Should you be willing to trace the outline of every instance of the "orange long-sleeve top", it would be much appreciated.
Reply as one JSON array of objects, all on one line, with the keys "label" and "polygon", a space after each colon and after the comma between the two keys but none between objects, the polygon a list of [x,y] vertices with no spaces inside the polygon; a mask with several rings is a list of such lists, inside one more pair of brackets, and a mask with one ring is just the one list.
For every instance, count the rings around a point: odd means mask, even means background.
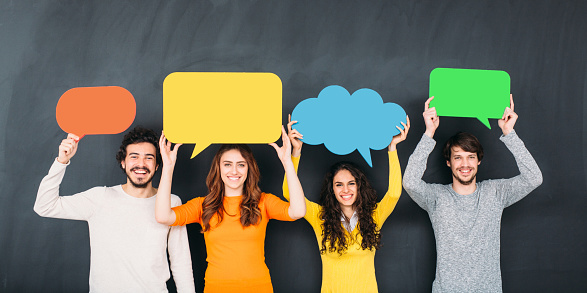
[{"label": "orange long-sleeve top", "polygon": [[[243,227],[240,222],[240,204],[243,196],[231,197],[224,197],[223,201],[225,212],[222,222],[218,225],[218,218],[215,214],[210,221],[210,230],[203,233],[206,244],[208,266],[205,275],[205,293],[220,292],[273,292],[269,271],[265,263],[264,248],[266,229],[269,219],[274,219],[286,221],[293,221],[288,212],[289,204],[272,194],[262,193],[259,203],[261,214],[261,221],[256,225]],[[184,225],[197,222],[201,224],[202,218],[202,204],[205,197],[199,197],[189,201],[183,205],[173,208],[177,218],[173,225]]]}]

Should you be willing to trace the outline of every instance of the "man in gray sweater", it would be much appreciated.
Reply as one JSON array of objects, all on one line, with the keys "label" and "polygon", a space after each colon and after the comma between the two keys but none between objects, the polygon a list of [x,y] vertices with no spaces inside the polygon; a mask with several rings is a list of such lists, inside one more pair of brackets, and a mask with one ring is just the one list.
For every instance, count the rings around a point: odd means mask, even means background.
[{"label": "man in gray sweater", "polygon": [[521,174],[509,179],[487,180],[476,183],[476,175],[483,156],[482,146],[473,135],[466,133],[459,133],[448,140],[443,151],[447,165],[452,171],[453,183],[447,185],[426,183],[422,179],[426,166],[428,157],[436,143],[433,136],[440,122],[435,108],[428,108],[433,97],[426,101],[423,115],[427,129],[410,158],[404,173],[403,186],[412,199],[422,208],[428,212],[435,235],[437,252],[436,276],[432,288],[432,292],[502,292],[502,286],[500,264],[500,228],[503,209],[519,201],[542,183],[541,171],[523,143],[513,129],[518,116],[514,111],[513,98],[498,123],[503,133],[500,139],[512,153]]},{"label": "man in gray sweater", "polygon": [[[185,227],[171,227],[157,223],[155,217],[156,190],[151,181],[161,161],[159,150],[158,137],[152,130],[137,127],[125,135],[116,157],[127,179],[125,184],[110,187],[100,186],[69,196],[59,196],[59,188],[67,167],[77,150],[79,139],[76,135],[70,134],[60,143],[58,156],[54,161],[49,171],[40,184],[34,209],[39,215],[46,217],[87,221],[89,226],[91,255],[90,262],[89,292],[167,292],[166,282],[170,277],[171,270],[178,292],[193,293],[195,290],[188,239]],[[181,199],[174,195],[172,199],[173,206],[181,205]]]}]

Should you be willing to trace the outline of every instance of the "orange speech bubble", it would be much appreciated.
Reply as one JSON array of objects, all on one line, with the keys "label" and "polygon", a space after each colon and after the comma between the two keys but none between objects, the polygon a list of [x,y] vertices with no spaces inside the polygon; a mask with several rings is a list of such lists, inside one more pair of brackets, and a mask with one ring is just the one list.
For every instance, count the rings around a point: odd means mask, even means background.
[{"label": "orange speech bubble", "polygon": [[132,94],[127,90],[121,87],[115,86],[106,86],[102,87],[83,87],[73,88],[65,92],[59,99],[56,109],[56,116],[57,122],[61,129],[66,132],[75,134],[81,138],[85,135],[106,134],[115,134],[123,132],[131,125],[135,118],[136,114],[136,103]]}]

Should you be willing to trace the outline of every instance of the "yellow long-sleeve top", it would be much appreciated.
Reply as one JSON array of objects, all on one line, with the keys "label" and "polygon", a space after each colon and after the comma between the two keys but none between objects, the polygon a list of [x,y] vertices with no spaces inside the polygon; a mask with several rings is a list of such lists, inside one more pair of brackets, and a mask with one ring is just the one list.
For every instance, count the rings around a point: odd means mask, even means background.
[{"label": "yellow long-sleeve top", "polygon": [[[323,271],[321,292],[378,292],[374,264],[375,250],[363,250],[361,247],[362,238],[359,232],[359,224],[357,224],[351,234],[345,229],[346,234],[352,241],[345,253],[341,255],[337,252],[327,252],[321,255],[323,267]],[[388,152],[389,160],[389,185],[388,190],[383,199],[378,203],[374,213],[374,219],[378,230],[383,224],[395,207],[401,194],[402,186],[401,171],[397,154],[397,151]],[[323,206],[305,199],[307,212],[304,217],[311,225],[315,233],[319,246],[322,246],[322,227],[323,221],[319,216]],[[284,178],[283,190],[285,198],[289,200],[289,195],[287,186],[287,182]],[[297,172],[299,164],[299,158],[292,157]]]}]

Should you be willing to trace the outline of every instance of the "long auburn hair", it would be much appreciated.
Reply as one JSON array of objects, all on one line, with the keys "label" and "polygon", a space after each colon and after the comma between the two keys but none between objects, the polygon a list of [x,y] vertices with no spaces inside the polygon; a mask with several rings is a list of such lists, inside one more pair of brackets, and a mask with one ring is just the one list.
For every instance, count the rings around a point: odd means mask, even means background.
[{"label": "long auburn hair", "polygon": [[372,217],[377,204],[377,197],[376,192],[367,179],[363,171],[354,164],[350,162],[338,162],[331,167],[329,171],[325,176],[321,190],[320,204],[322,207],[319,217],[323,219],[322,232],[323,237],[320,250],[321,255],[327,252],[338,252],[340,256],[345,253],[352,240],[346,234],[345,229],[341,224],[341,216],[343,213],[339,203],[335,196],[333,189],[333,178],[340,170],[348,170],[355,179],[357,184],[357,197],[354,204],[358,218],[358,227],[362,240],[361,246],[363,250],[367,249],[372,250],[381,248],[381,237],[380,232]]},{"label": "long auburn hair", "polygon": [[218,226],[222,221],[226,211],[223,204],[223,200],[225,196],[225,187],[221,177],[220,167],[222,155],[227,151],[235,149],[239,151],[246,161],[248,168],[247,176],[243,188],[243,198],[240,204],[240,221],[242,226],[245,227],[258,224],[260,222],[261,212],[258,206],[261,196],[261,191],[258,185],[260,178],[260,174],[258,166],[251,150],[247,145],[241,144],[223,144],[214,157],[212,163],[206,182],[207,186],[209,192],[202,203],[202,233],[211,229],[210,221],[215,214],[218,218]]}]

